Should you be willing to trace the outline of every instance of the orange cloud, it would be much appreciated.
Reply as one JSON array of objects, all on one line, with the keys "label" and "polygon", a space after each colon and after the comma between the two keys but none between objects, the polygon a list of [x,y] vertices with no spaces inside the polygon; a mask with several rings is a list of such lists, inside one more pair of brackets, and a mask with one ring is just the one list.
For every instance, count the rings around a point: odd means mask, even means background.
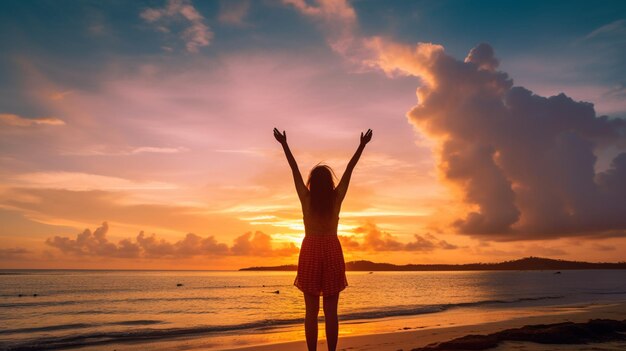
[{"label": "orange cloud", "polygon": [[73,93],[72,91],[56,91],[51,93],[47,96],[52,100],[53,100],[57,101],[65,99],[65,97]]},{"label": "orange cloud", "polygon": [[[212,212],[202,206],[179,204],[172,200],[170,204],[153,203],[135,200],[131,195],[137,196],[139,189],[124,191],[92,190],[84,190],[78,191],[62,189],[40,188],[26,188],[23,184],[7,189],[0,193],[0,206],[23,213],[29,218],[48,224],[63,224],[75,227],[83,227],[104,217],[115,223],[123,224],[128,227],[156,229],[166,231],[187,232],[197,232],[206,228],[217,228],[221,231],[240,233],[250,229],[248,224],[229,215]],[[89,186],[95,183],[77,183],[78,186],[88,186],[83,189],[94,189]],[[170,191],[168,195],[174,193]]]},{"label": "orange cloud", "polygon": [[78,256],[127,258],[184,258],[198,256],[224,256],[228,255],[237,256],[291,256],[299,252],[293,243],[285,244],[279,247],[274,247],[271,236],[259,231],[254,233],[248,232],[236,238],[233,245],[229,248],[226,244],[220,243],[212,236],[202,237],[192,233],[187,234],[183,239],[173,242],[168,241],[153,234],[148,236],[141,231],[135,239],[124,239],[116,243],[109,241],[107,237],[109,225],[105,222],[94,231],[87,229],[77,235],[75,239],[58,236],[46,239],[45,244],[59,249],[62,253]]},{"label": "orange cloud", "polygon": [[358,236],[362,237],[362,241],[357,241],[354,236],[340,236],[342,246],[346,249],[360,251],[406,251],[429,252],[439,249],[448,250],[458,249],[458,246],[448,243],[447,241],[438,239],[430,233],[423,235],[414,234],[414,241],[406,243],[401,242],[392,235],[379,229],[375,224],[368,223],[364,225],[356,228],[352,231]]},{"label": "orange cloud", "polygon": [[189,257],[203,255],[223,255],[228,254],[229,250],[227,245],[222,243],[218,243],[216,239],[212,236],[204,238],[192,233],[188,233],[184,239],[171,243],[163,239],[157,238],[154,234],[147,236],[142,232],[135,238],[139,246],[142,250],[145,257],[155,258],[166,257]]},{"label": "orange cloud", "polygon": [[285,244],[282,247],[274,248],[271,242],[272,240],[270,235],[257,231],[255,233],[249,232],[242,235],[236,238],[233,245],[230,250],[231,254],[245,256],[290,256],[299,252],[298,248],[293,243]]},{"label": "orange cloud", "polygon": [[376,67],[381,69],[388,75],[400,74],[405,75],[412,75],[421,78],[427,85],[431,87],[436,85],[436,78],[432,71],[433,67],[444,54],[444,48],[440,45],[429,43],[419,43],[413,47],[394,43],[381,37],[372,37],[364,40],[364,44],[370,49],[374,57],[366,60],[366,64],[371,67]]},{"label": "orange cloud", "polygon": [[358,250],[360,247],[360,243],[354,239],[354,236],[350,236],[338,235],[339,239],[341,243],[343,250]]},{"label": "orange cloud", "polygon": [[381,45],[381,68],[386,71],[392,68],[426,79],[427,84],[418,88],[418,103],[408,114],[409,121],[439,143],[437,151],[443,176],[462,189],[465,202],[476,207],[453,223],[461,233],[501,240],[514,240],[592,234],[615,235],[626,228],[626,203],[622,200],[626,194],[626,152],[618,153],[608,171],[596,173],[594,149],[598,146],[619,146],[626,131],[626,120],[596,115],[592,104],[575,101],[563,94],[547,98],[536,95],[522,87],[515,87],[506,73],[497,71],[499,62],[489,44],[481,44],[472,49],[463,62],[441,52],[433,56],[414,54],[410,47],[393,44]]},{"label": "orange cloud", "polygon": [[107,223],[105,222],[93,232],[86,228],[82,233],[77,234],[76,239],[65,237],[56,236],[53,238],[48,238],[45,243],[60,250],[65,253],[81,256],[125,257],[124,258],[138,257],[141,250],[140,245],[129,240],[125,239],[116,244],[108,241],[106,237],[109,228]]},{"label": "orange cloud", "polygon": [[20,127],[28,127],[38,125],[47,125],[56,126],[65,125],[64,121],[55,117],[50,117],[28,118],[24,117],[14,114],[0,114],[0,124],[4,124],[9,126]]}]

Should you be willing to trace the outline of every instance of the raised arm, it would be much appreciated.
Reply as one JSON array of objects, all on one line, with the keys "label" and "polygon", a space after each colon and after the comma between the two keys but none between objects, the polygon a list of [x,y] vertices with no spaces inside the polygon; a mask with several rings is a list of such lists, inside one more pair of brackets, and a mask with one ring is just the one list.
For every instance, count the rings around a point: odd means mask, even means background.
[{"label": "raised arm", "polygon": [[292,172],[295,185],[300,200],[302,203],[304,199],[308,192],[308,190],[304,183],[296,161],[293,155],[290,150],[288,145],[285,131],[281,134],[278,129],[274,128],[273,132],[276,139],[282,146],[286,156]]},{"label": "raised arm", "polygon": [[339,183],[336,188],[338,201],[341,203],[346,195],[351,176],[352,173],[367,143],[371,140],[372,136],[372,131],[370,128],[365,134],[361,133],[360,142],[359,146],[353,156],[349,162]]}]

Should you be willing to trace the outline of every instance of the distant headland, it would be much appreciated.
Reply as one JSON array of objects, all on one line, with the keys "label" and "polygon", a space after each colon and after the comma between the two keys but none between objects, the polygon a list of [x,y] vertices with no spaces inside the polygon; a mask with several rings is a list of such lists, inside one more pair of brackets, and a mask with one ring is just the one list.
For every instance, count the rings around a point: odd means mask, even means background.
[{"label": "distant headland", "polygon": [[[346,270],[349,271],[492,271],[501,270],[505,271],[516,270],[554,270],[558,271],[563,270],[600,269],[626,269],[626,262],[608,263],[597,263],[561,260],[536,257],[528,257],[521,259],[496,263],[445,264],[416,264],[398,265],[387,263],[379,263],[363,260],[346,262]],[[280,266],[258,267],[250,267],[238,269],[241,271],[297,271],[297,265],[282,265]]]}]

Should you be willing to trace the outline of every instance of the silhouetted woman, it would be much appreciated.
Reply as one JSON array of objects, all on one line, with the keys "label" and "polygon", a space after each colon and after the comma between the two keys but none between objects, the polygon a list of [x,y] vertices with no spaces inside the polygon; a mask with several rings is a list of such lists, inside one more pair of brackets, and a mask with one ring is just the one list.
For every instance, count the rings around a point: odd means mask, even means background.
[{"label": "silhouetted woman", "polygon": [[342,249],[337,234],[340,207],[347,191],[351,175],[366,145],[371,140],[372,132],[370,128],[365,134],[361,133],[360,144],[348,165],[338,185],[334,185],[332,168],[324,165],[315,166],[311,171],[306,186],[303,180],[297,164],[288,146],[285,132],[281,133],[274,127],[274,136],[282,146],[292,171],[296,189],[302,206],[305,234],[300,251],[297,275],[294,284],[303,292],[306,306],[305,325],[305,332],[308,350],[315,351],[317,346],[319,302],[319,297],[323,295],[323,303],[328,349],[332,351],[336,349],[338,334],[338,322],[337,309],[339,294],[348,285],[345,273],[345,265]]}]

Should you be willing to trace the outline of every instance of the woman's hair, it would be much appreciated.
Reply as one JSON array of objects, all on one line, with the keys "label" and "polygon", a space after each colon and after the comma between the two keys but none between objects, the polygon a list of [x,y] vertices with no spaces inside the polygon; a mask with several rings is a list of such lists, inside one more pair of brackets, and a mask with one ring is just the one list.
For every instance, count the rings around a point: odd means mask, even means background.
[{"label": "woman's hair", "polygon": [[323,216],[329,216],[333,213],[334,196],[335,198],[334,190],[335,186],[333,178],[336,178],[333,171],[328,165],[318,164],[311,170],[306,184],[310,191],[311,201],[311,209],[313,213]]}]

